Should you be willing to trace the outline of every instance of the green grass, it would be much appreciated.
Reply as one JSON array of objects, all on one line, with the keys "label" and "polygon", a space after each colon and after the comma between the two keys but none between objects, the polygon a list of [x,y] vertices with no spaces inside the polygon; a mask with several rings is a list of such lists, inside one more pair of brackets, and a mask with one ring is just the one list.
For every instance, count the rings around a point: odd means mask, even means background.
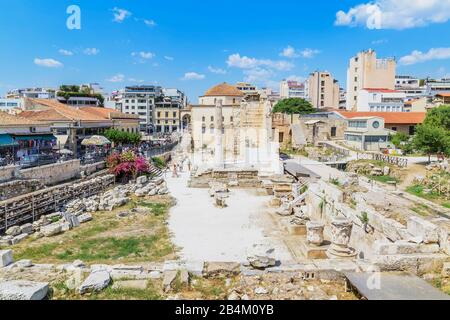
[{"label": "green grass", "polygon": [[450,203],[446,202],[444,202],[443,196],[442,196],[432,190],[430,193],[425,193],[424,190],[425,190],[424,186],[420,185],[412,185],[406,189],[407,192],[418,197],[431,201],[444,207],[445,208],[450,208]]},{"label": "green grass", "polygon": [[335,178],[333,178],[329,180],[331,184],[332,184],[338,187],[341,187],[341,183],[340,183],[339,179]]},{"label": "green grass", "polygon": [[86,262],[107,261],[111,261],[127,259],[145,258],[151,260],[166,256],[172,253],[172,248],[169,242],[161,245],[159,235],[153,235],[153,236],[118,238],[109,237],[105,238],[87,239],[65,245],[62,252],[61,247],[58,243],[46,244],[39,246],[31,246],[16,254],[17,259],[23,259],[42,260],[51,257],[61,262],[69,262],[79,259]]},{"label": "green grass", "polygon": [[55,293],[52,298],[58,300],[79,300],[83,299],[94,300],[142,300],[140,301],[149,300],[162,300],[163,298],[161,294],[159,289],[154,285],[152,281],[148,281],[147,288],[145,289],[119,288],[112,288],[112,285],[100,292],[96,292],[82,296],[78,294],[75,290],[69,290],[64,282],[56,283],[51,286],[55,289]]},{"label": "green grass", "polygon": [[382,182],[380,183],[385,183],[385,184],[391,181],[395,181],[397,184],[401,181],[399,179],[391,176],[367,176],[371,179],[375,181]]},{"label": "green grass", "polygon": [[411,210],[424,217],[429,216],[432,211],[429,207],[423,204],[417,204],[415,207],[411,208]]},{"label": "green grass", "polygon": [[31,237],[23,242],[13,247],[16,259],[30,259],[37,263],[67,263],[78,259],[90,264],[95,263],[128,263],[157,261],[174,258],[176,250],[171,242],[169,232],[166,225],[166,218],[170,203],[151,203],[147,202],[141,203],[153,213],[152,215],[135,215],[126,219],[118,218],[116,213],[134,207],[138,204],[133,202],[112,212],[95,212],[93,221],[54,237],[40,239],[36,240]]},{"label": "green grass", "polygon": [[152,211],[150,212],[156,216],[160,216],[164,215],[167,211],[168,208],[167,205],[159,203],[151,203],[145,202],[141,202],[137,205],[148,208]]}]

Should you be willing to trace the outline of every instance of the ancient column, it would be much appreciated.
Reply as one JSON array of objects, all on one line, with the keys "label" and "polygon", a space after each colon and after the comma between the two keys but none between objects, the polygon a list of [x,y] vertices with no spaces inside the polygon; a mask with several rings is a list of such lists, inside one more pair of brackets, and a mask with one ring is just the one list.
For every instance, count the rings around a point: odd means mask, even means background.
[{"label": "ancient column", "polygon": [[323,244],[324,240],[324,224],[320,222],[309,222],[306,224],[307,230],[307,240],[310,245],[315,246],[320,246]]},{"label": "ancient column", "polygon": [[334,219],[331,223],[331,234],[332,238],[330,247],[327,252],[327,255],[331,258],[340,258],[353,257],[357,255],[355,249],[349,247],[348,244],[349,244],[352,231],[353,223],[349,220],[345,218],[340,217]]},{"label": "ancient column", "polygon": [[224,161],[223,156],[224,152],[223,147],[223,119],[222,100],[218,99],[216,103],[215,112],[215,123],[216,121],[215,128],[215,165],[219,167],[223,167],[224,165]]}]

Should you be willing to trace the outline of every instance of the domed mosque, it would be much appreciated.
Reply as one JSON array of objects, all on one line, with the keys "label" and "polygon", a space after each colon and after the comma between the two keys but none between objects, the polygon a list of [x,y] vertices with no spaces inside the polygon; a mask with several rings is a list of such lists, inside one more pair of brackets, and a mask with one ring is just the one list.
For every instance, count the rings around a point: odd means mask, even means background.
[{"label": "domed mosque", "polygon": [[206,168],[233,170],[250,169],[273,174],[282,174],[282,166],[279,159],[279,143],[274,140],[272,134],[272,119],[271,115],[272,103],[265,97],[245,94],[235,86],[223,82],[207,90],[204,95],[200,96],[198,105],[192,105],[191,113],[192,121],[193,164],[201,168]]}]

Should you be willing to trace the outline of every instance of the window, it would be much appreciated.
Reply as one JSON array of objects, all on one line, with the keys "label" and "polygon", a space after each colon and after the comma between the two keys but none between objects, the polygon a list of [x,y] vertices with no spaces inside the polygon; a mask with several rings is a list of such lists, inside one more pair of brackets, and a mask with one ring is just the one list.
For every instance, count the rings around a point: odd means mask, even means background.
[{"label": "window", "polygon": [[237,99],[233,98],[233,104],[237,103],[236,102],[236,100]]},{"label": "window", "polygon": [[233,123],[234,119],[234,117],[232,115],[230,118],[230,122]]},{"label": "window", "polygon": [[397,127],[392,127],[391,130],[396,131],[397,131]]},{"label": "window", "polygon": [[176,118],[177,117],[177,113],[175,112],[173,112],[173,117]]},{"label": "window", "polygon": [[284,133],[283,132],[279,132],[279,143],[283,143],[284,139]]},{"label": "window", "polygon": [[210,127],[210,134],[214,134],[214,127],[212,124]]},{"label": "window", "polygon": [[204,126],[202,126],[202,134],[205,134],[206,132],[206,127]]},{"label": "window", "polygon": [[345,135],[345,139],[346,141],[357,142],[362,142],[362,136],[357,135],[353,135],[347,134]]},{"label": "window", "polygon": [[380,122],[378,121],[374,121],[372,125],[374,127],[372,128],[378,129],[380,126]]},{"label": "window", "polygon": [[415,134],[416,128],[415,126],[409,126],[409,135],[412,136]]},{"label": "window", "polygon": [[157,112],[158,119],[159,118],[161,117],[161,112]]},{"label": "window", "polygon": [[203,115],[202,120],[204,123],[206,120],[206,119]]},{"label": "window", "polygon": [[367,121],[349,121],[349,125],[347,125],[351,128],[367,128]]},{"label": "window", "polygon": [[214,116],[211,116],[211,122],[214,122]]},{"label": "window", "polygon": [[165,117],[168,118],[169,116],[169,112],[165,112]]},{"label": "window", "polygon": [[365,136],[365,142],[374,143],[380,143],[387,142],[387,136]]},{"label": "window", "polygon": [[337,133],[337,128],[336,127],[332,127],[331,130],[331,137],[336,137]]}]

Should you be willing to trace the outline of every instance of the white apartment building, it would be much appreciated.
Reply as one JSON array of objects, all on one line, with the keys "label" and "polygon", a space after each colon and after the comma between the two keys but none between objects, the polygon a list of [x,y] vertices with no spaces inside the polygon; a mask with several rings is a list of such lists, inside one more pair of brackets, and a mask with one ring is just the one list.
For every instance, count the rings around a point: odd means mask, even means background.
[{"label": "white apartment building", "polygon": [[175,101],[180,103],[182,105],[182,109],[183,108],[187,107],[188,101],[187,102],[187,97],[184,92],[180,91],[179,89],[173,88],[163,88],[162,90],[163,94],[166,98],[170,98],[172,101],[173,102]]},{"label": "white apartment building", "polygon": [[434,98],[437,94],[442,93],[450,93],[450,78],[444,78],[442,79],[427,79],[426,82],[426,92],[429,98]]},{"label": "white apartment building", "polygon": [[427,91],[425,86],[420,86],[420,79],[412,76],[404,75],[397,75],[395,79],[396,84],[395,85],[395,89],[405,93],[407,99],[417,99],[423,97],[427,95]]},{"label": "white apartment building", "polygon": [[306,97],[306,91],[305,84],[297,81],[291,80],[282,80],[280,84],[280,97],[281,99],[292,98],[301,98],[305,99]]},{"label": "white apartment building", "polygon": [[404,107],[406,96],[404,92],[394,90],[384,89],[365,89],[359,90],[358,97],[358,103],[356,111],[361,112],[404,112]]},{"label": "white apartment building", "polygon": [[14,114],[16,110],[22,109],[23,104],[23,100],[21,99],[11,99],[5,98],[7,99],[1,98],[0,99],[0,111],[12,114]]},{"label": "white apartment building", "polygon": [[258,88],[254,85],[250,83],[243,82],[239,82],[235,85],[237,89],[239,89],[245,95],[251,95],[258,94]]},{"label": "white apartment building", "polygon": [[53,88],[42,88],[36,87],[38,88],[24,88],[16,89],[12,90],[7,93],[6,98],[13,99],[27,98],[40,99],[55,99],[56,97],[56,92],[57,90]]},{"label": "white apartment building", "polygon": [[347,72],[347,91],[346,110],[356,110],[358,103],[358,95],[359,91],[366,88],[395,90],[396,60],[393,58],[378,59],[375,50],[370,49],[359,53],[354,57],[350,59],[349,66]]},{"label": "white apartment building", "polygon": [[140,120],[140,128],[141,132],[151,133],[155,131],[155,107],[158,99],[162,101],[163,94],[161,86],[145,85],[140,86],[133,86],[125,87],[125,89],[120,90],[115,98],[116,104],[116,110],[119,110],[124,113],[138,115]]}]

